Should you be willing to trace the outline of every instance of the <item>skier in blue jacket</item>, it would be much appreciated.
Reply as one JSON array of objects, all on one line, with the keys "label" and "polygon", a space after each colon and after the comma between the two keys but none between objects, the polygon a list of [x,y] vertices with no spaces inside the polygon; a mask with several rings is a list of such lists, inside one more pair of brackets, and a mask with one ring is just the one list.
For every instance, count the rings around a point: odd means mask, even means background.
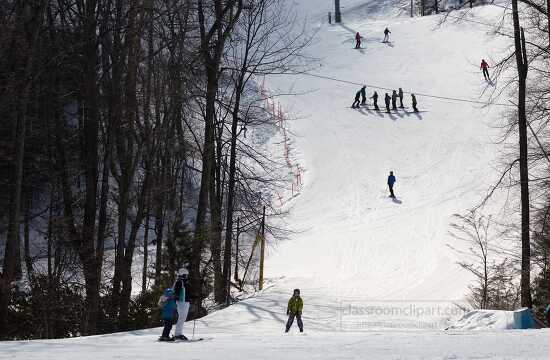
[{"label": "skier in blue jacket", "polygon": [[172,328],[173,323],[174,313],[176,309],[176,303],[173,289],[168,288],[164,290],[163,294],[160,298],[158,304],[161,310],[161,317],[164,323],[163,331],[159,341],[174,341],[174,339],[170,337],[170,333]]},{"label": "skier in blue jacket", "polygon": [[390,175],[388,177],[387,182],[390,192],[390,197],[395,198],[395,196],[393,190],[394,183],[396,182],[396,179],[393,173],[393,171],[390,171]]}]

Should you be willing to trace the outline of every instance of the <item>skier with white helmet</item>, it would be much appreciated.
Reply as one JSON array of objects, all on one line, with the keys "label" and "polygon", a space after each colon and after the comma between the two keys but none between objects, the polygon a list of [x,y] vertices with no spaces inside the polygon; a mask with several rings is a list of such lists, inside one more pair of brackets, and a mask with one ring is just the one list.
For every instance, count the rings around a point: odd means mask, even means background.
[{"label": "skier with white helmet", "polygon": [[188,270],[185,268],[181,268],[178,272],[178,277],[173,287],[176,300],[176,306],[178,315],[178,319],[175,330],[175,334],[174,338],[177,340],[189,340],[183,334],[183,327],[187,317],[189,310],[190,305],[189,301],[189,297],[187,289],[188,277]]}]

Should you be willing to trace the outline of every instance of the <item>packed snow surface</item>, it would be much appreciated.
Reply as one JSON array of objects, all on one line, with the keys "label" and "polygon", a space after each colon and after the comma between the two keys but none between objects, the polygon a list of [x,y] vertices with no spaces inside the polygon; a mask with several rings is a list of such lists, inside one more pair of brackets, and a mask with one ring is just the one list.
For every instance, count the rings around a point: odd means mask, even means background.
[{"label": "packed snow surface", "polygon": [[[155,342],[161,329],[64,340],[0,343],[0,358],[21,359],[204,359],[548,359],[550,346],[548,330],[527,331],[503,330],[502,319],[477,313],[462,330],[443,331],[451,321],[464,315],[461,307],[470,277],[455,264],[459,257],[447,244],[456,245],[448,233],[451,216],[472,207],[480,201],[497,174],[493,167],[498,155],[495,125],[505,108],[431,98],[419,94],[477,100],[488,87],[479,69],[480,58],[496,58],[508,48],[509,40],[490,35],[487,26],[471,22],[438,24],[440,16],[408,18],[391,1],[369,0],[342,0],[344,24],[326,24],[333,0],[293,0],[298,16],[308,16],[308,29],[317,32],[308,53],[315,60],[308,71],[324,78],[302,75],[269,76],[264,82],[271,92],[302,94],[280,98],[291,134],[290,157],[303,168],[301,193],[282,206],[291,212],[286,222],[296,232],[287,240],[270,245],[266,262],[267,288],[251,298],[196,322],[195,337],[204,337],[204,341],[172,344]],[[390,114],[372,111],[372,106],[350,109],[358,84],[376,85],[381,109],[386,89],[404,88],[406,108]],[[294,288],[300,288],[304,302],[304,335],[295,328],[283,335],[286,303]],[[501,15],[503,8],[488,6],[472,10],[475,19],[489,22]],[[385,180],[390,171],[395,171],[397,200],[389,199]],[[412,112],[409,92],[417,93],[419,113]],[[364,37],[362,50],[353,49],[356,31]],[[492,330],[472,333],[482,322],[493,322]],[[391,28],[390,43],[381,43],[385,26]],[[194,324],[186,323],[185,333],[192,337]],[[370,97],[374,89],[369,87],[366,94]]]}]

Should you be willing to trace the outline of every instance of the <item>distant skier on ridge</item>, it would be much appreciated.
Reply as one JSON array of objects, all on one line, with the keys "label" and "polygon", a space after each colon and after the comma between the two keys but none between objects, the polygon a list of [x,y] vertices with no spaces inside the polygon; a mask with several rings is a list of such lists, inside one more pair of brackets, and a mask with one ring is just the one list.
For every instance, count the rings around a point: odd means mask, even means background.
[{"label": "distant skier on ridge", "polygon": [[484,77],[486,81],[490,81],[490,78],[488,70],[489,66],[487,62],[483,59],[482,59],[481,63],[480,68],[483,72]]},{"label": "distant skier on ridge", "polygon": [[361,88],[360,92],[361,90],[361,105],[366,105],[366,85],[365,85]]},{"label": "distant skier on ridge", "polygon": [[390,103],[391,99],[388,93],[386,93],[385,96],[385,102],[387,113],[390,113]]},{"label": "distant skier on ridge", "polygon": [[397,111],[397,100],[398,96],[396,91],[394,89],[391,97],[392,101],[392,109],[396,111]]},{"label": "distant skier on ridge", "polygon": [[393,187],[396,181],[396,179],[393,173],[393,171],[390,171],[390,175],[388,177],[387,182],[388,188],[389,186],[390,196],[391,198],[395,198]]},{"label": "distant skier on ridge", "polygon": [[400,101],[400,106],[398,107],[403,108],[404,108],[403,101],[403,96],[404,94],[402,88],[399,88],[398,92],[398,96]]},{"label": "distant skier on ridge", "polygon": [[370,98],[373,99],[374,106],[374,110],[379,111],[379,108],[377,103],[378,97],[378,95],[376,91],[374,91],[374,93],[372,97]]},{"label": "distant skier on ridge", "polygon": [[412,101],[412,105],[414,112],[419,112],[419,110],[417,108],[417,102],[416,98],[414,94],[411,94]]},{"label": "distant skier on ridge", "polygon": [[355,96],[355,99],[351,107],[354,108],[358,108],[360,105],[361,90],[357,91],[357,92]]},{"label": "distant skier on ridge", "polygon": [[286,313],[289,317],[287,322],[285,332],[289,332],[290,328],[294,322],[294,318],[296,317],[298,326],[301,333],[303,330],[303,325],[301,316],[303,308],[303,301],[300,295],[300,289],[294,289],[293,296],[289,299]]},{"label": "distant skier on ridge", "polygon": [[355,49],[357,49],[361,48],[361,37],[358,31],[355,36],[356,42],[356,43]]}]

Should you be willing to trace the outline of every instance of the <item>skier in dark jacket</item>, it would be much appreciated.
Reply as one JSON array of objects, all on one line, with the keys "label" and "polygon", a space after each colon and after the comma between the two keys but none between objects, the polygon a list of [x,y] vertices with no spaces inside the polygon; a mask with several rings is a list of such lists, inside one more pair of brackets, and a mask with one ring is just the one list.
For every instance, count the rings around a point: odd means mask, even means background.
[{"label": "skier in dark jacket", "polygon": [[178,277],[174,285],[174,292],[176,303],[177,310],[178,314],[178,320],[176,324],[175,333],[174,339],[178,340],[188,340],[183,334],[183,327],[187,317],[190,305],[189,300],[189,295],[187,289],[188,270],[182,267],[178,272]]},{"label": "skier in dark jacket", "polygon": [[356,93],[355,100],[351,107],[354,108],[358,108],[360,105],[361,90],[360,90]]},{"label": "skier in dark jacket", "polygon": [[294,321],[295,316],[296,317],[298,325],[300,332],[303,332],[303,325],[301,316],[303,308],[303,301],[300,295],[300,289],[294,289],[293,296],[289,299],[286,313],[289,317],[287,322],[285,332],[288,332]]},{"label": "skier in dark jacket", "polygon": [[414,94],[411,94],[412,101],[412,105],[414,112],[419,112],[417,108],[417,102],[416,98]]},{"label": "skier in dark jacket", "polygon": [[361,105],[366,105],[366,86],[365,85],[361,88],[360,93],[361,91]]},{"label": "skier in dark jacket", "polygon": [[383,42],[385,43],[389,42],[389,34],[392,32],[386,27],[384,31],[384,38]]},{"label": "skier in dark jacket", "polygon": [[376,91],[374,91],[374,93],[372,97],[370,98],[373,99],[374,107],[374,108],[377,112],[379,109],[378,104],[377,106],[378,95]]},{"label": "skier in dark jacket", "polygon": [[387,113],[390,113],[390,104],[391,98],[387,92],[385,95],[385,102]]},{"label": "skier in dark jacket", "polygon": [[550,306],[549,304],[545,310],[545,319],[548,327],[549,326],[550,328]]},{"label": "skier in dark jacket", "polygon": [[390,197],[395,198],[395,196],[393,190],[394,183],[396,182],[396,179],[393,173],[393,171],[390,171],[390,175],[389,175],[387,180],[387,184],[389,188],[390,193]]},{"label": "skier in dark jacket", "polygon": [[399,88],[398,95],[400,102],[400,106],[398,107],[403,108],[404,108],[403,101],[403,96],[404,94],[402,88]]},{"label": "skier in dark jacket", "polygon": [[481,63],[480,68],[483,72],[483,73],[485,80],[490,80],[488,69],[489,67],[488,63],[483,59],[482,59]]},{"label": "skier in dark jacket", "polygon": [[391,96],[392,104],[392,108],[393,110],[397,110],[397,100],[398,96],[396,91],[394,90],[393,89],[392,98]]},{"label": "skier in dark jacket", "polygon": [[359,33],[360,32],[357,32],[355,37],[356,41],[356,44],[355,49],[359,49],[361,46],[361,37]]}]

